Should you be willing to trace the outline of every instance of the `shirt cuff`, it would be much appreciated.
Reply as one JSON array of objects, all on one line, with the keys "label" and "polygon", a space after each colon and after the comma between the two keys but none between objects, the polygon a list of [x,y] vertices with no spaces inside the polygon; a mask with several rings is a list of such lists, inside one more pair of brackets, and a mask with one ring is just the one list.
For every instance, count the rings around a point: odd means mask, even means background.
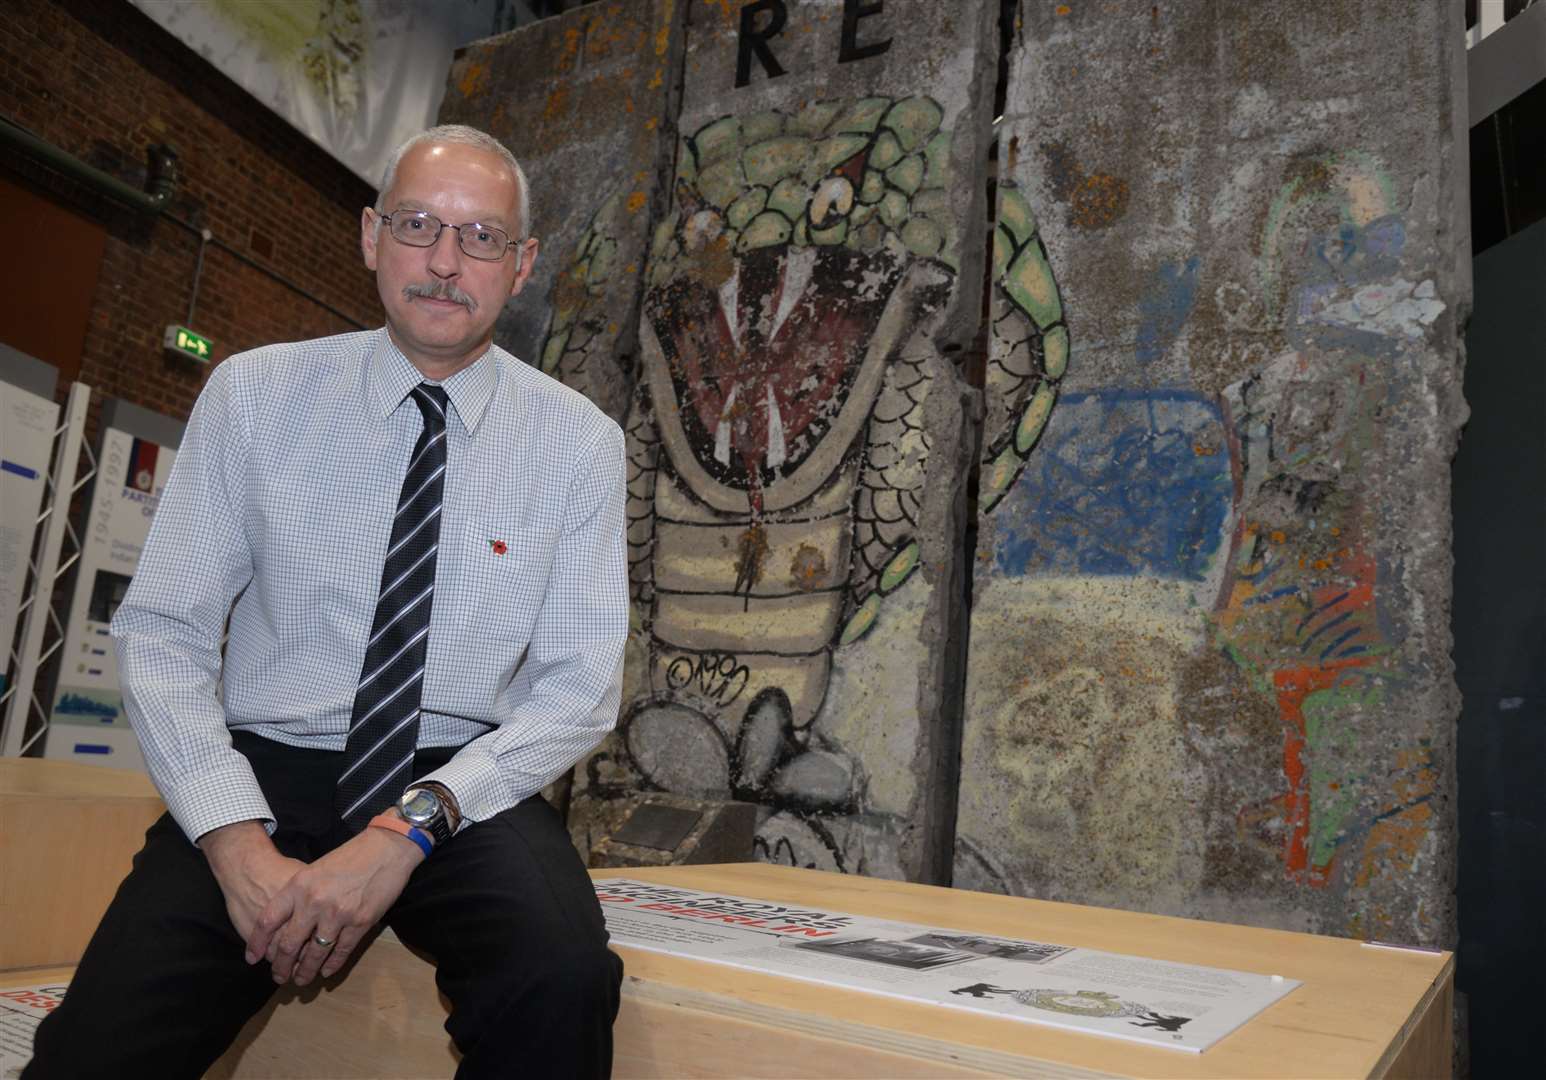
[{"label": "shirt cuff", "polygon": [[443,766],[417,779],[416,783],[433,782],[441,785],[451,793],[461,814],[458,833],[473,823],[489,819],[519,802],[519,798],[510,798],[501,781],[498,765],[489,755],[477,748],[466,747]]},{"label": "shirt cuff", "polygon": [[270,837],[275,832],[276,822],[270,807],[250,769],[234,768],[211,773],[192,774],[161,792],[169,811],[192,843],[212,830],[241,821],[260,820]]}]

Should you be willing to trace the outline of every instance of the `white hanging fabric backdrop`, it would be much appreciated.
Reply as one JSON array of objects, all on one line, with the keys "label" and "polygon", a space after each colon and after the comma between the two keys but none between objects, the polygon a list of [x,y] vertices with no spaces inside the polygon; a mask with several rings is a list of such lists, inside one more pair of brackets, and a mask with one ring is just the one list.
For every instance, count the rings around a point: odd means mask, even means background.
[{"label": "white hanging fabric backdrop", "polygon": [[373,186],[379,183],[387,156],[399,141],[435,123],[455,47],[490,33],[502,4],[497,0],[214,0],[130,0],[138,8]]}]

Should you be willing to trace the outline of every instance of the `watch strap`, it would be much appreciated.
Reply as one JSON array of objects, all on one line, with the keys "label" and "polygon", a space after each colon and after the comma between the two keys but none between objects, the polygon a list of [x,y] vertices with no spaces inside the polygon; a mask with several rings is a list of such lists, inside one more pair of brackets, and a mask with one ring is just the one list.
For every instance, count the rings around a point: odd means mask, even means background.
[{"label": "watch strap", "polygon": [[368,822],[368,826],[383,828],[399,833],[412,841],[420,847],[426,857],[430,856],[435,845],[434,840],[422,830],[410,824],[390,809],[378,815]]}]

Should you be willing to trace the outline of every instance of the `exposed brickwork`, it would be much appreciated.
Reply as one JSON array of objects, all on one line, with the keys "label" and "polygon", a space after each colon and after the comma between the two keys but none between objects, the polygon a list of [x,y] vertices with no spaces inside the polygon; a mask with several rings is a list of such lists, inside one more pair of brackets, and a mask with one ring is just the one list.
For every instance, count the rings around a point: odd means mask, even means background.
[{"label": "exposed brickwork", "polygon": [[[180,153],[178,194],[169,214],[212,231],[217,238],[366,325],[379,325],[381,314],[372,276],[362,266],[358,251],[358,211],[375,197],[369,186],[143,14],[123,0],[0,0],[0,99],[6,116],[62,149],[138,187],[145,177],[147,146],[167,142]],[[199,243],[197,235],[165,219],[147,223],[29,170],[20,179],[107,224],[109,233],[78,376],[99,394],[117,396],[177,418],[185,418],[210,368],[165,359],[160,341],[166,324],[185,322]],[[310,300],[211,244],[205,259],[193,327],[216,341],[218,359],[258,345],[345,331],[353,327]]]}]

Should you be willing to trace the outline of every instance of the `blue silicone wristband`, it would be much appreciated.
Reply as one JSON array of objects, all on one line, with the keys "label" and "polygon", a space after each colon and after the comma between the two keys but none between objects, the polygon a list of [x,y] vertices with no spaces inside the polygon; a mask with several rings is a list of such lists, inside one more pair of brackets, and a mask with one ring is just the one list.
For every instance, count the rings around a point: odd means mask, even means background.
[{"label": "blue silicone wristband", "polygon": [[422,830],[411,825],[407,831],[408,838],[414,841],[423,851],[425,856],[429,857],[432,853],[434,845],[433,840]]}]

